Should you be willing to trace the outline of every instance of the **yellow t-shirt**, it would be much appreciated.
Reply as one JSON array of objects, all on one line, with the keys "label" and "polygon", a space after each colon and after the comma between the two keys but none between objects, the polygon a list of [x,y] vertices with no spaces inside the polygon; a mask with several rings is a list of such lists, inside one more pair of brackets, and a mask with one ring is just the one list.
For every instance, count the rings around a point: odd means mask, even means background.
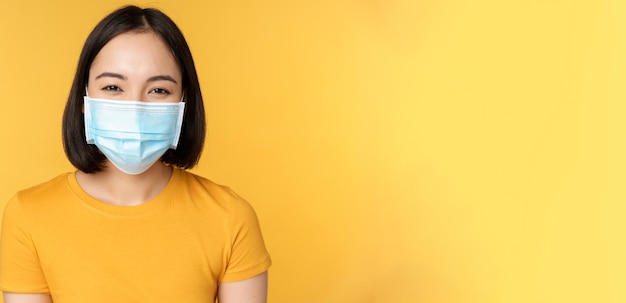
[{"label": "yellow t-shirt", "polygon": [[157,197],[138,206],[116,206],[103,203],[91,197],[80,188],[73,173],[66,173],[38,186],[20,192],[6,205],[0,242],[0,289],[7,292],[24,293],[50,293],[55,303],[74,302],[88,303],[107,302],[168,302],[203,303],[215,301],[217,287],[220,281],[227,282],[247,279],[267,270],[272,262],[265,247],[256,215],[251,206],[229,189],[186,171],[175,169],[165,189]]}]

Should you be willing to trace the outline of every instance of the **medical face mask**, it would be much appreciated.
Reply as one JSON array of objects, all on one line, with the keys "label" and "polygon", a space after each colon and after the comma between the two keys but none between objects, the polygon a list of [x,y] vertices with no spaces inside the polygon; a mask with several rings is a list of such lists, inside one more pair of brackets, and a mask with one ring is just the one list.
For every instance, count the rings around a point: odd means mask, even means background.
[{"label": "medical face mask", "polygon": [[101,99],[94,99],[84,96],[84,105],[85,131],[87,143],[96,145],[103,154],[109,159],[112,164],[125,173],[134,175],[144,172],[163,156],[168,149],[176,149],[181,130],[185,103],[162,103],[131,101],[120,101]]}]

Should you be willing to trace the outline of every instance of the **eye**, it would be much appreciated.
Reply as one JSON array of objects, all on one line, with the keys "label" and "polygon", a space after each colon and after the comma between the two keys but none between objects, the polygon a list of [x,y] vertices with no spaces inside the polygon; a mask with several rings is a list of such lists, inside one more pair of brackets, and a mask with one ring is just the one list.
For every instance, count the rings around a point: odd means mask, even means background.
[{"label": "eye", "polygon": [[150,93],[160,94],[163,95],[167,95],[171,93],[167,90],[162,88],[155,88],[151,90]]},{"label": "eye", "polygon": [[114,85],[109,85],[104,87],[103,86],[102,90],[107,91],[123,91],[118,86]]}]

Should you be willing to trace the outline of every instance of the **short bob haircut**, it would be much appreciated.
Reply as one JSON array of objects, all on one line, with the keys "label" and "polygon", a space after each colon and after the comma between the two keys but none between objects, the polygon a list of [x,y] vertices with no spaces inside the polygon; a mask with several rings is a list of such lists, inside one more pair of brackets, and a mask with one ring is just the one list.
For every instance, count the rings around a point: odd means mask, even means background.
[{"label": "short bob haircut", "polygon": [[152,32],[158,35],[170,49],[182,73],[182,83],[183,95],[186,103],[180,139],[176,150],[169,149],[160,160],[167,164],[184,169],[195,167],[200,157],[204,142],[206,125],[203,101],[194,62],[190,50],[182,33],[173,21],[161,11],[151,8],[142,9],[136,6],[126,6],[115,11],[103,19],[93,30],[86,40],[80,56],[76,73],[64,112],[62,126],[64,150],[70,162],[78,169],[86,173],[100,172],[104,167],[106,158],[95,145],[87,144],[86,140],[83,109],[85,91],[89,76],[89,70],[94,59],[100,51],[110,40],[119,35],[128,32]]}]

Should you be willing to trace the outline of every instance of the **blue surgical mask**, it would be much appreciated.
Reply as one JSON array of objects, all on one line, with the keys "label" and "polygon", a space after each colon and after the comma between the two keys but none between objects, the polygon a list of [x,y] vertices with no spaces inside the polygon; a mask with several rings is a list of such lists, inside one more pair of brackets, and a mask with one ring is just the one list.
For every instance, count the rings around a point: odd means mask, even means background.
[{"label": "blue surgical mask", "polygon": [[185,102],[173,103],[163,103],[132,101],[121,101],[101,99],[94,99],[84,96],[84,105],[85,131],[87,143],[96,145],[112,164],[125,173],[134,175],[144,172],[163,156],[168,149],[176,149],[179,139],[182,124]]}]

